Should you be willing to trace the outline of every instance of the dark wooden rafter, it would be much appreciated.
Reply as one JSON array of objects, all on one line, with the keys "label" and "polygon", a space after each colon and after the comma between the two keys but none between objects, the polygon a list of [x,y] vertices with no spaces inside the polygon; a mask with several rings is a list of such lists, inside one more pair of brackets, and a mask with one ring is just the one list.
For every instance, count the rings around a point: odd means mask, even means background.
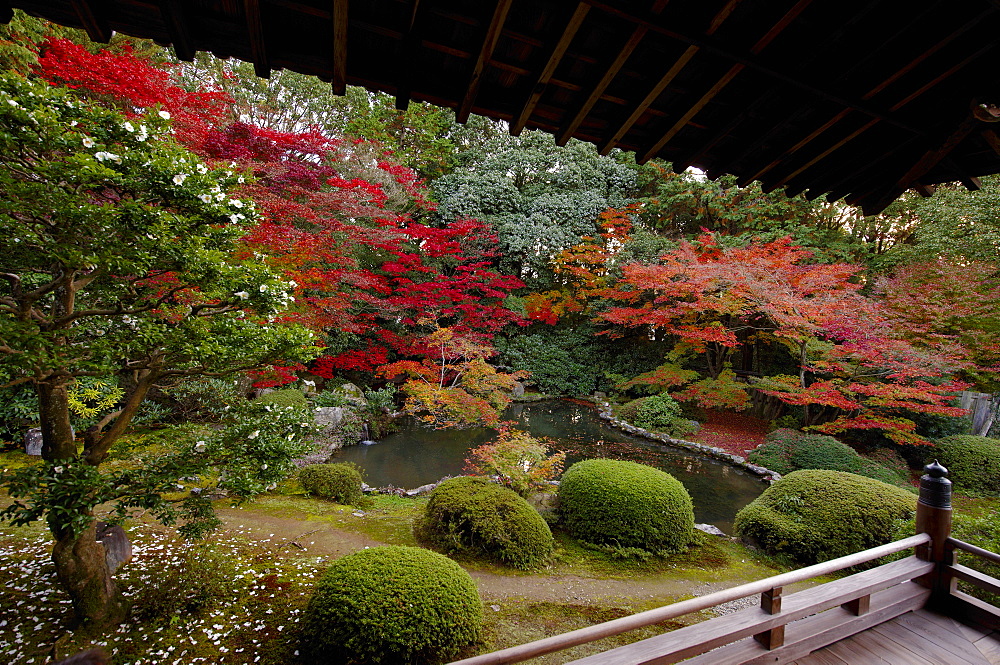
[{"label": "dark wooden rafter", "polygon": [[[699,51],[699,46],[688,46],[682,54],[652,88],[638,105],[634,107],[631,113],[618,127],[612,134],[603,140],[599,147],[600,154],[607,155],[652,105]],[[711,35],[715,33],[732,13],[742,0],[729,0],[714,17],[704,34]]]},{"label": "dark wooden rafter", "polygon": [[[774,85],[764,94],[759,96],[746,108],[714,133],[711,138],[673,160],[673,166],[676,171],[680,172],[697,163],[721,141],[727,137],[746,120],[753,117],[768,105],[776,95],[784,89],[781,85]],[[822,44],[818,44],[811,57],[802,62],[798,68],[800,72],[806,71],[828,49],[838,47],[841,42],[878,4],[869,2],[864,10],[855,13],[834,32],[830,33]],[[757,140],[762,142],[778,129],[775,127]]]},{"label": "dark wooden rafter", "polygon": [[[811,158],[797,168],[782,176],[769,181],[768,191],[778,188],[809,172],[812,167],[874,127],[878,123],[878,119],[872,119],[819,153],[814,154]],[[897,111],[978,59],[994,48],[994,44],[990,44],[973,53],[927,82],[893,105],[890,110]],[[814,186],[816,182],[829,182],[829,169],[812,175],[808,182],[792,187],[791,191],[799,192]],[[837,122],[848,113],[844,111],[821,128],[817,135]],[[788,153],[796,152],[806,144],[801,142]],[[883,154],[878,161],[884,161],[889,158],[889,154]],[[768,166],[774,166],[778,159]],[[832,165],[831,170],[838,167]],[[811,135],[810,140],[816,137]]]},{"label": "dark wooden rafter", "polygon": [[417,49],[420,43],[421,24],[426,18],[428,12],[421,12],[421,0],[412,0],[412,6],[408,23],[402,36],[399,55],[397,60],[400,64],[396,90],[395,103],[397,110],[404,111],[408,108],[409,101],[412,90],[412,84],[417,65]]},{"label": "dark wooden rafter", "polygon": [[[621,48],[617,50],[615,56],[598,81],[591,89],[587,97],[556,136],[556,144],[562,146],[574,135],[583,121],[642,41],[648,32],[646,26],[635,26],[631,34]],[[656,15],[662,12],[670,0],[657,0],[649,13]]]},{"label": "dark wooden rafter", "polygon": [[191,44],[187,28],[188,22],[183,8],[179,0],[160,0],[159,4],[161,13],[171,39],[171,43],[176,56],[179,60],[189,62],[194,59],[195,51]]},{"label": "dark wooden rafter", "polygon": [[993,151],[1000,157],[1000,136],[992,129],[986,129],[981,134],[982,137]]},{"label": "dark wooden rafter", "polygon": [[719,40],[709,37],[698,37],[676,31],[660,25],[649,18],[641,17],[601,0],[586,0],[593,7],[640,25],[648,26],[649,31],[680,42],[698,46],[702,51],[742,65],[759,73],[768,78],[782,83],[803,93],[854,109],[912,133],[921,133],[920,129],[876,106],[840,93],[830,88],[821,87],[795,75],[781,71],[761,62],[752,54],[737,53],[729,49]]},{"label": "dark wooden rafter", "polygon": [[463,99],[456,112],[456,121],[463,124],[467,121],[476,98],[482,79],[483,72],[495,48],[513,0],[499,0],[497,3],[485,32],[479,52],[471,72]]},{"label": "dark wooden rafter", "polygon": [[255,74],[260,78],[270,78],[271,68],[264,33],[263,23],[261,13],[260,0],[243,0],[244,13],[247,31]]},{"label": "dark wooden rafter", "polygon": [[510,130],[512,135],[519,136],[532,114],[546,87],[589,11],[590,5],[580,1],[576,6],[565,25],[559,38],[553,46],[537,79]]},{"label": "dark wooden rafter", "polygon": [[[890,112],[895,112],[921,96],[936,85],[946,80],[975,60],[981,57],[994,47],[991,44],[966,57],[895,103],[889,108]],[[855,131],[793,170],[774,180],[774,187],[783,186],[833,153],[876,125],[880,120],[875,118],[863,125],[861,129]],[[946,44],[953,41],[979,23],[980,17],[967,23],[915,60],[923,61],[931,53],[937,51]],[[798,144],[793,150],[784,153],[766,167],[756,173],[753,179],[760,178],[807,144],[808,142]],[[863,99],[869,99],[899,78],[900,74],[896,72],[887,79],[880,83],[865,94]],[[824,125],[821,132],[811,135],[810,141],[845,118],[850,113],[842,111]],[[917,65],[913,61],[901,69],[909,71]]]},{"label": "dark wooden rafter", "polygon": [[109,43],[113,33],[108,24],[99,0],[72,0],[72,6],[89,38],[97,43]]},{"label": "dark wooden rafter", "polygon": [[333,93],[337,95],[342,95],[346,92],[348,47],[347,49],[348,28],[349,0],[333,0],[332,7],[332,27],[333,43],[331,84]]},{"label": "dark wooden rafter", "polygon": [[[733,66],[709,88],[707,92],[679,118],[665,134],[639,157],[639,162],[643,163],[656,156],[671,139],[679,132],[716,96],[741,72],[747,67],[744,63],[738,63]],[[800,0],[783,15],[751,48],[750,53],[755,56],[761,52],[811,4],[812,0]]]}]

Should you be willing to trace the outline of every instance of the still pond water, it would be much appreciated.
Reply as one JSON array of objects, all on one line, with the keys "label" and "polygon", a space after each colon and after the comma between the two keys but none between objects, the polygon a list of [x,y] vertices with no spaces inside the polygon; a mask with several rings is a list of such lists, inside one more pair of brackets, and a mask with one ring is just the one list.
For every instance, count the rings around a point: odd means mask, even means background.
[{"label": "still pond water", "polygon": [[[738,510],[758,496],[767,486],[755,476],[717,461],[685,451],[658,445],[614,429],[601,420],[592,406],[563,400],[511,405],[505,413],[505,419],[514,421],[533,436],[549,438],[554,448],[567,451],[567,465],[588,458],[628,459],[657,467],[673,475],[685,485],[694,500],[696,522],[713,524],[731,534],[733,518]],[[353,462],[364,469],[366,481],[369,485],[413,488],[439,480],[446,475],[462,475],[465,457],[470,449],[495,439],[495,431],[486,429],[458,430],[431,430],[410,421],[398,432],[374,444],[348,447],[338,452],[334,461]]]}]

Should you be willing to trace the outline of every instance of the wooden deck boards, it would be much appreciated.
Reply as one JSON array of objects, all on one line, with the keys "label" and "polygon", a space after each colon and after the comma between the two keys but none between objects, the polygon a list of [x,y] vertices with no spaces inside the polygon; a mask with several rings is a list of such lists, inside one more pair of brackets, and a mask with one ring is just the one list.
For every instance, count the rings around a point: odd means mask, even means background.
[{"label": "wooden deck boards", "polygon": [[792,665],[1000,665],[1000,633],[962,624],[946,616],[922,609],[907,614],[795,660]]}]

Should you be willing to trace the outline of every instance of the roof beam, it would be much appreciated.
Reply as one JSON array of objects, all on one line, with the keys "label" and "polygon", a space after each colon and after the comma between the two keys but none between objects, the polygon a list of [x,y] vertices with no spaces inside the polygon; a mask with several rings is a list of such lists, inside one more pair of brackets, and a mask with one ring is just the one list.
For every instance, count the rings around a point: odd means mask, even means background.
[{"label": "roof beam", "polygon": [[[615,131],[600,144],[599,151],[601,155],[607,155],[642,116],[690,61],[700,51],[698,46],[688,46],[681,55],[653,87],[642,101],[634,108],[632,112],[618,127]],[[733,11],[741,0],[729,0],[715,16],[704,34],[709,35],[714,34]]]},{"label": "roof beam", "polygon": [[332,78],[331,82],[333,94],[342,95],[346,92],[347,53],[348,19],[349,0],[333,0],[332,17],[333,50],[332,59]]},{"label": "roof beam", "polygon": [[[730,68],[706,93],[679,118],[670,129],[639,158],[639,162],[643,163],[656,156],[671,139],[678,133],[716,96],[745,68],[745,64],[737,63]],[[780,18],[755,44],[749,52],[755,56],[761,52],[811,4],[812,0],[800,0]]]},{"label": "roof beam", "polygon": [[270,77],[271,69],[269,58],[267,52],[260,7],[259,0],[243,0],[244,12],[248,36],[251,48],[252,59],[255,73],[258,77],[266,79]]},{"label": "roof beam", "polygon": [[534,85],[517,118],[510,128],[510,133],[515,136],[519,136],[530,118],[547,85],[588,13],[590,6],[584,2],[579,2],[573,12],[565,26],[561,35],[554,45]]},{"label": "roof beam", "polygon": [[463,99],[456,113],[456,122],[463,124],[467,121],[479,89],[483,71],[495,48],[505,21],[513,0],[498,0],[489,24],[486,30],[479,53],[471,72]]},{"label": "roof beam", "polygon": [[671,39],[699,47],[703,51],[734,62],[776,81],[784,83],[819,98],[828,100],[871,116],[912,133],[920,133],[919,129],[862,100],[850,98],[832,91],[818,87],[806,81],[762,63],[752,54],[743,54],[734,52],[724,47],[720,41],[710,37],[695,37],[669,29],[655,22],[652,18],[640,17],[623,10],[602,0],[585,0],[593,7],[640,25],[646,26],[650,32],[655,32]]},{"label": "roof beam", "polygon": [[956,126],[953,131],[935,149],[927,150],[919,160],[912,165],[908,171],[897,180],[896,186],[905,190],[913,186],[919,178],[923,176],[944,159],[974,130],[979,122],[970,114]]},{"label": "roof beam", "polygon": [[101,43],[108,43],[114,33],[108,25],[104,13],[97,0],[72,0],[71,4],[89,38],[93,41]]},{"label": "roof beam", "polygon": [[[560,146],[565,145],[573,135],[607,88],[617,75],[648,32],[647,28],[643,26],[637,26],[623,46],[617,53],[615,57],[595,86],[591,89],[590,93],[567,124],[560,131],[556,137],[556,144]],[[650,12],[654,15],[661,13],[670,0],[657,0]]]},{"label": "roof beam", "polygon": [[[784,162],[800,149],[845,118],[850,113],[850,109],[844,109],[792,148],[783,152],[775,159],[749,177],[741,178],[740,183],[748,182],[760,178]],[[895,103],[889,109],[890,113],[897,111],[993,48],[995,44],[991,43],[954,65]],[[851,133],[847,140],[838,141],[835,145],[802,165],[775,180],[775,187],[783,185],[799,175],[833,152],[842,147],[878,123],[880,119],[876,118],[864,124],[862,129]],[[901,68],[908,72],[926,57],[954,40],[979,23],[989,12],[985,12],[959,28],[943,40],[929,49],[927,53],[912,60]],[[873,97],[902,75],[897,71],[864,94],[863,99],[867,100]]]},{"label": "roof beam", "polygon": [[400,68],[400,74],[397,82],[395,104],[397,110],[403,111],[407,110],[412,89],[412,82],[416,68],[417,50],[420,40],[420,33],[418,21],[422,24],[426,19],[427,12],[421,12],[421,0],[412,0],[413,3],[407,28],[402,38],[399,56]]},{"label": "roof beam", "polygon": [[171,37],[171,43],[178,60],[190,62],[194,59],[195,52],[192,46],[188,35],[187,26],[188,22],[183,8],[178,0],[160,0],[159,7],[165,25]]},{"label": "roof beam", "polygon": [[[753,117],[761,109],[778,93],[782,90],[782,86],[774,85],[764,94],[759,96],[743,111],[723,127],[716,131],[711,138],[683,156],[673,161],[673,168],[680,172],[697,163],[713,148],[746,120]],[[868,2],[861,11],[853,13],[848,21],[839,26],[835,32],[830,33],[822,44],[818,44],[811,57],[800,64],[798,71],[803,73],[818,60],[820,54],[828,53],[827,49],[838,47],[842,41],[878,4]],[[767,132],[765,136],[771,133]]]}]

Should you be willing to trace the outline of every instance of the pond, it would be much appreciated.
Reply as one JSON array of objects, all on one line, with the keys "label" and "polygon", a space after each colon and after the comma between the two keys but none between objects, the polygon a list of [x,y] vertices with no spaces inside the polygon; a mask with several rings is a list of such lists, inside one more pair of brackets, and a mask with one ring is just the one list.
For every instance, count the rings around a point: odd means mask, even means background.
[{"label": "pond", "polygon": [[[588,458],[628,459],[657,467],[677,477],[686,487],[694,499],[696,522],[714,524],[727,533],[732,533],[732,521],[737,511],[758,496],[766,487],[765,483],[753,475],[721,462],[683,450],[670,448],[621,432],[602,421],[592,405],[565,400],[512,404],[505,413],[505,419],[513,421],[536,437],[547,437],[554,448],[567,451],[567,465]],[[366,481],[369,485],[413,488],[440,480],[443,476],[463,474],[464,461],[470,449],[495,439],[495,431],[487,429],[455,430],[432,430],[409,420],[402,430],[372,445],[351,446],[338,452],[333,461],[354,463],[364,469]]]}]

